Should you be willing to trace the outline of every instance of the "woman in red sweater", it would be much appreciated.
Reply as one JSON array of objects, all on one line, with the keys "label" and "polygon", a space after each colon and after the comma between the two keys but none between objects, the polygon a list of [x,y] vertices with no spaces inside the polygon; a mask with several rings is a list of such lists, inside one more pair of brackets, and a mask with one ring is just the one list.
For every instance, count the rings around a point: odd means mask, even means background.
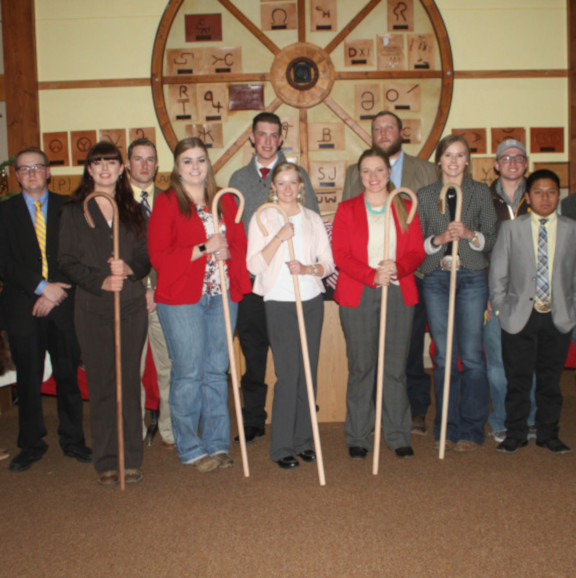
[{"label": "woman in red sweater", "polygon": [[228,385],[226,372],[229,364],[218,262],[224,260],[226,273],[232,326],[236,323],[237,303],[252,289],[246,266],[246,239],[243,226],[234,222],[238,207],[232,195],[223,195],[220,204],[221,219],[215,225],[212,215],[212,201],[218,190],[206,147],[200,139],[188,138],[179,142],[174,152],[174,164],[169,189],[156,198],[150,220],[148,241],[150,257],[158,276],[155,299],[172,364],[171,377],[170,405],[175,442],[181,462],[195,466],[198,471],[205,472],[231,466],[233,462],[229,455],[230,427],[227,400]]}]

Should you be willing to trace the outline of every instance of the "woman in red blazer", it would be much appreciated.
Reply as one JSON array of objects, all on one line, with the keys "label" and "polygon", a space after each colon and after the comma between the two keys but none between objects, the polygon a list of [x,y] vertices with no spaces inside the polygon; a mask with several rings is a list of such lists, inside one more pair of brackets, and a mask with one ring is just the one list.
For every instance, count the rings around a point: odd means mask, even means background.
[{"label": "woman in red blazer", "polygon": [[232,195],[224,195],[219,203],[222,217],[216,225],[212,217],[212,201],[218,191],[206,147],[200,139],[188,138],[179,142],[174,152],[174,168],[171,175],[170,189],[156,198],[149,224],[148,244],[151,261],[158,274],[155,301],[172,363],[170,405],[175,442],[181,462],[194,465],[199,472],[230,467],[233,460],[229,457],[230,426],[227,402],[228,383],[226,374],[229,363],[218,261],[224,261],[228,285],[231,322],[235,326],[238,302],[252,289],[245,262],[247,243],[242,223],[235,224],[237,205]]},{"label": "woman in red blazer", "polygon": [[380,149],[372,148],[361,154],[358,164],[364,190],[363,194],[340,204],[334,220],[332,244],[335,263],[340,272],[334,297],[340,306],[340,318],[346,341],[349,373],[347,389],[346,441],[351,459],[363,459],[371,448],[375,414],[374,396],[378,357],[378,342],[382,286],[388,286],[387,322],[386,339],[386,362],[384,370],[383,405],[382,423],[384,438],[389,448],[399,457],[412,456],[413,451],[410,445],[411,417],[405,373],[413,316],[413,306],[419,301],[413,273],[425,258],[422,234],[417,216],[409,227],[406,222],[410,203],[396,197],[392,204],[394,228],[390,232],[390,259],[384,259],[385,202],[393,187],[389,180],[390,166],[388,157]]}]

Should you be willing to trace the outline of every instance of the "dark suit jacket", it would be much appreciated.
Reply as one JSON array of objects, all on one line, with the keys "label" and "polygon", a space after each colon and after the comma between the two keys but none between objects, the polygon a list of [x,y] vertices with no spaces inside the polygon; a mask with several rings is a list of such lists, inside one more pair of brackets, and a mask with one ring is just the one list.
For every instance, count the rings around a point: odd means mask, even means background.
[{"label": "dark suit jacket", "polygon": [[[376,270],[368,265],[368,252],[369,232],[367,216],[363,195],[339,204],[334,220],[332,242],[334,260],[340,272],[334,298],[340,305],[356,307],[359,303],[365,285],[375,288],[373,283]],[[413,273],[425,257],[421,230],[417,214],[407,231],[403,233],[400,228],[394,207],[392,208],[397,238],[396,261],[400,286],[405,304],[409,306],[414,305],[418,302],[418,293]],[[411,206],[411,202],[406,202],[408,213]]]},{"label": "dark suit jacket", "polygon": [[[514,220],[502,223],[492,254],[489,278],[491,304],[498,313],[502,328],[509,333],[515,334],[520,332],[525,326],[532,313],[536,291],[536,263],[530,213]],[[551,286],[552,319],[557,329],[563,333],[569,332],[576,323],[576,235],[576,222],[566,217],[558,217],[555,255],[554,255]]]},{"label": "dark suit jacket", "polygon": [[[402,179],[401,186],[409,188],[415,193],[421,188],[434,182],[438,178],[434,165],[426,160],[416,157],[404,153],[404,158],[402,170]],[[357,164],[355,163],[349,166],[347,170],[345,183],[342,195],[342,200],[348,200],[362,193],[364,188],[360,177]]]},{"label": "dark suit jacket", "polygon": [[[32,315],[32,309],[38,297],[34,292],[42,279],[42,262],[40,249],[31,217],[22,194],[20,194],[0,203],[0,276],[3,280],[4,287],[0,294],[0,305],[7,331],[16,335],[29,335],[33,330],[35,319]],[[70,282],[59,268],[57,263],[58,249],[58,235],[60,211],[68,197],[49,192],[47,214],[47,254],[49,282]],[[73,328],[73,290],[68,290],[69,297],[51,311],[49,315],[62,329]]]}]

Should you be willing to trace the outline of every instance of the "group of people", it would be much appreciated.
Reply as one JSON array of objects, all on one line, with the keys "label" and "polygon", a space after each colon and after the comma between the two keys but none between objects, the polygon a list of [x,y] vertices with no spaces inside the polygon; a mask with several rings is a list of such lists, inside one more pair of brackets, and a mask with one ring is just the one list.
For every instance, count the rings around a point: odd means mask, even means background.
[{"label": "group of people", "polygon": [[[439,445],[444,372],[451,372],[445,450],[472,452],[484,442],[488,417],[499,452],[514,453],[531,438],[554,454],[570,451],[557,436],[562,399],[559,382],[576,319],[576,252],[564,250],[576,239],[576,221],[557,215],[560,181],[551,171],[535,171],[526,182],[527,156],[523,143],[510,139],[499,146],[494,165],[500,176],[490,188],[469,178],[470,151],[464,138],[450,134],[438,143],[434,165],[402,151],[402,120],[387,110],[372,119],[373,144],[347,172],[343,198],[335,215],[330,243],[308,174],[282,154],[282,125],[277,115],[265,112],[254,117],[250,139],[255,152],[249,164],[235,172],[228,183],[245,197],[242,223],[235,222],[238,206],[234,194],[224,194],[213,208],[218,189],[206,145],[198,138],[186,138],[176,145],[169,189],[163,193],[153,185],[159,162],[153,142],[140,138],[129,146],[126,163],[116,145],[100,141],[89,152],[80,184],[70,199],[48,192],[49,160],[39,148],[28,148],[16,155],[15,169],[23,193],[0,204],[0,275],[4,283],[0,303],[17,374],[20,453],[9,463],[11,471],[25,471],[47,451],[40,395],[45,353],[49,353],[58,390],[59,439],[64,455],[95,466],[100,485],[119,484],[115,388],[114,293],[120,296],[125,483],[142,481],[143,431],[142,374],[149,340],[158,374],[162,444],[200,472],[231,467],[225,308],[238,333],[247,368],[242,378],[244,435],[248,444],[266,434],[266,357],[271,347],[277,379],[272,407],[270,457],[283,470],[316,460],[305,371],[308,362],[315,392],[324,308],[325,278],[339,271],[334,298],[338,305],[348,361],[345,437],[351,459],[364,459],[372,449],[382,292],[387,287],[386,333],[382,417],[385,444],[401,459],[414,455],[410,435],[426,435],[425,415],[430,402],[430,378],[423,366],[424,333],[428,324],[435,349],[434,381],[437,405],[433,434]],[[92,450],[85,444],[77,369],[83,361],[89,389]],[[454,347],[449,361],[446,348],[451,268],[456,267]],[[417,215],[408,223],[411,202],[396,195],[387,220],[388,196],[398,186],[417,190]],[[304,361],[295,301],[302,301],[309,358]],[[119,256],[114,254],[114,219],[118,226]],[[441,190],[447,189],[445,207],[439,205]],[[568,198],[564,212],[576,211]]]}]

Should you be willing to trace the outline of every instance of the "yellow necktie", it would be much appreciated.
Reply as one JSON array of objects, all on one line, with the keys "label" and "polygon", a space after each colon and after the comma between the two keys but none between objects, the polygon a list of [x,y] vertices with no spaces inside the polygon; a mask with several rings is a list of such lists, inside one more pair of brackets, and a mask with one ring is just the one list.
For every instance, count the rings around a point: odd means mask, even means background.
[{"label": "yellow necktie", "polygon": [[42,275],[44,279],[48,280],[48,266],[46,254],[46,224],[41,204],[41,201],[35,201],[35,205],[36,209],[35,214],[35,229],[42,257]]}]

